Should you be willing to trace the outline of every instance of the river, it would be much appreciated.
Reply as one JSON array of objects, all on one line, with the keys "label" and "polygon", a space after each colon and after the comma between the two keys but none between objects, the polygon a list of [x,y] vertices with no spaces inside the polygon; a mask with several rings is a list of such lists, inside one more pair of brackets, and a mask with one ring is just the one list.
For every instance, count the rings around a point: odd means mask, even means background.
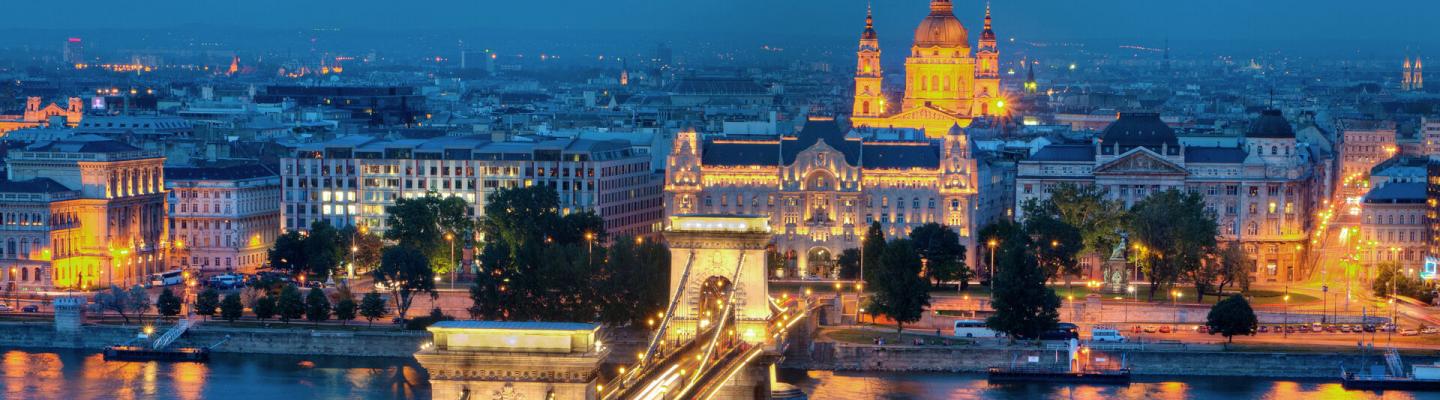
[{"label": "river", "polygon": [[[105,362],[99,353],[81,351],[0,349],[0,399],[331,399],[429,399],[427,376],[412,359],[392,359],[215,354],[210,364]],[[1141,378],[1129,386],[1063,385],[988,385],[980,375],[913,373],[841,373],[783,370],[779,379],[796,384],[816,399],[866,400],[939,399],[1420,399],[1440,399],[1440,393],[1372,392],[1345,391],[1334,382],[1275,380],[1240,378]]]}]

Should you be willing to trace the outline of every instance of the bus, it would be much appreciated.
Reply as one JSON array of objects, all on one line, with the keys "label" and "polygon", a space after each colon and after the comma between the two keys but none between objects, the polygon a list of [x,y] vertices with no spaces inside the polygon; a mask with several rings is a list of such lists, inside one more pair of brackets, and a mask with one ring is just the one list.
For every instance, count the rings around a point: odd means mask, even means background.
[{"label": "bus", "polygon": [[954,336],[959,337],[1000,337],[1000,334],[988,328],[984,321],[968,320],[957,320],[954,324]]},{"label": "bus", "polygon": [[178,270],[174,270],[157,274],[152,274],[150,281],[151,286],[168,286],[181,284],[183,279],[182,271]]}]

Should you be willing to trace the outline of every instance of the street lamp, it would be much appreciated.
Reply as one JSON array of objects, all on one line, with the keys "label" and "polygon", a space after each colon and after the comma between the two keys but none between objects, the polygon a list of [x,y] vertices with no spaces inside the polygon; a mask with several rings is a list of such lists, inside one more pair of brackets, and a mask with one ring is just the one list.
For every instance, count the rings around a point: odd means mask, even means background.
[{"label": "street lamp", "polygon": [[450,250],[449,259],[452,263],[452,273],[451,288],[454,289],[455,287],[455,282],[457,275],[458,266],[454,258],[454,237],[453,233],[447,233],[445,237],[450,246]]},{"label": "street lamp", "polygon": [[[1284,324],[1288,327],[1288,302],[1291,296],[1287,293],[1283,296],[1284,306]],[[1288,338],[1288,328],[1283,336]]]},{"label": "street lamp", "polygon": [[[1132,284],[1127,285],[1126,291],[1132,295],[1132,303],[1136,300],[1135,295],[1136,297],[1136,293],[1135,286]],[[1125,309],[1125,314],[1124,318],[1126,323],[1128,324],[1128,310],[1132,304],[1128,303],[1127,302]]]},{"label": "street lamp", "polygon": [[990,261],[989,265],[990,269],[990,281],[991,297],[994,298],[994,284],[996,279],[995,268],[995,251],[998,245],[998,240],[992,238],[986,243],[990,250]]}]

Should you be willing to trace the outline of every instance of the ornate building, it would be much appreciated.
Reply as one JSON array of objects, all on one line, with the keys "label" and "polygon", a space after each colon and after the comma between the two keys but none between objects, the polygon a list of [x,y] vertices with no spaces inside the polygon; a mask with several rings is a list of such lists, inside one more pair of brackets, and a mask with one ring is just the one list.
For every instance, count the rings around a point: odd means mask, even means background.
[{"label": "ornate building", "polygon": [[665,209],[668,215],[699,214],[755,214],[769,217],[775,250],[787,260],[786,267],[775,276],[833,276],[834,260],[843,249],[856,248],[871,222],[880,222],[887,235],[906,235],[914,226],[934,222],[954,227],[972,253],[974,249],[972,213],[977,182],[975,160],[971,158],[968,137],[958,128],[950,130],[942,139],[878,140],[863,138],[859,131],[844,132],[835,119],[811,118],[797,135],[756,139],[701,139],[697,132],[678,132],[666,164]]},{"label": "ornate building", "polygon": [[1413,62],[1406,56],[1402,68],[1401,91],[1416,91],[1423,90],[1423,66],[1420,57],[1415,58]]},{"label": "ornate building", "polygon": [[905,92],[899,108],[892,113],[883,91],[883,73],[880,61],[880,50],[871,16],[867,13],[866,26],[859,43],[853,116],[854,125],[876,127],[899,127],[924,129],[930,138],[940,138],[954,126],[966,127],[975,116],[996,115],[1003,112],[1003,97],[1000,92],[998,54],[995,35],[992,30],[990,13],[987,6],[984,29],[972,56],[967,29],[955,16],[951,0],[931,0],[929,13],[915,30],[914,43],[905,62]]},{"label": "ornate building", "polygon": [[[1321,189],[1312,153],[1306,144],[1298,142],[1292,127],[1279,111],[1269,110],[1253,122],[1237,147],[1201,147],[1182,144],[1172,129],[1153,113],[1123,113],[1091,144],[1057,144],[1044,147],[1020,163],[1015,187],[1017,205],[1032,199],[1045,199],[1055,185],[1064,183],[1099,186],[1129,207],[1150,194],[1172,189],[1201,193],[1218,223],[1219,242],[1238,242],[1256,261],[1254,272],[1255,282],[1293,281],[1305,278],[1304,256],[1311,222],[1310,216],[1319,198],[1313,192]],[[1024,220],[1023,209],[1016,207],[1017,220]]]}]

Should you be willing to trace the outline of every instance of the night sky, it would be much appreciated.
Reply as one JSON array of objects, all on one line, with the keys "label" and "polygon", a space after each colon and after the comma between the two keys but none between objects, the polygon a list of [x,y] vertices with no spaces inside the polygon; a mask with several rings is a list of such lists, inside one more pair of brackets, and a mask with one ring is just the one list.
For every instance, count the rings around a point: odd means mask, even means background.
[{"label": "night sky", "polygon": [[[853,39],[862,27],[866,0],[549,0],[502,1],[498,0],[342,0],[320,1],[265,0],[73,0],[62,3],[13,1],[3,7],[8,15],[25,17],[6,19],[10,28],[55,30],[109,28],[167,28],[208,29],[212,27],[278,29],[329,27],[353,30],[403,30],[454,29],[474,31],[606,32],[612,38],[652,41],[667,34],[712,35],[718,38],[794,38]],[[1032,41],[1103,41],[1158,45],[1164,40],[1206,46],[1241,47],[1251,45],[1278,48],[1293,46],[1347,52],[1366,46],[1393,48],[1395,52],[1440,49],[1440,26],[1432,22],[1440,13],[1440,0],[997,0],[992,3],[1000,37]],[[875,0],[874,5],[883,46],[907,45],[912,28],[927,12],[928,0]],[[977,0],[956,0],[956,13],[971,31],[972,39],[977,36],[985,2]]]}]

